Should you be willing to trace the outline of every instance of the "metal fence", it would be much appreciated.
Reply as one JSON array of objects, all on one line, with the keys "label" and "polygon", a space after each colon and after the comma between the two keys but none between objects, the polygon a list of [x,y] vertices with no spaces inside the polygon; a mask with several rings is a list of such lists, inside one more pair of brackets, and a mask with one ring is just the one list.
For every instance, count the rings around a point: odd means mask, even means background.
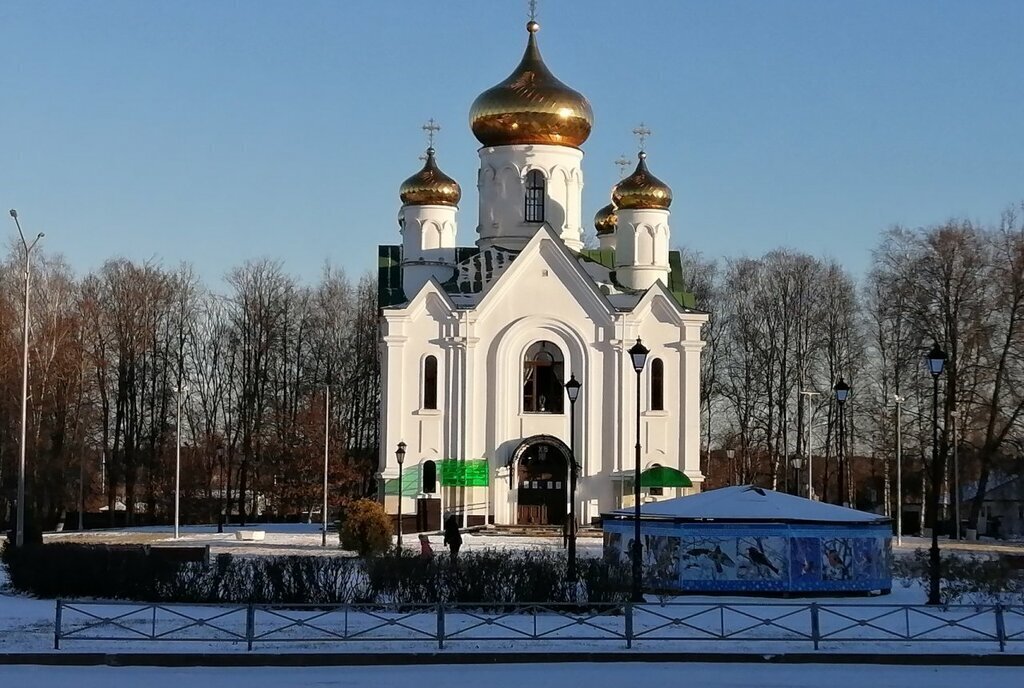
[{"label": "metal fence", "polygon": [[348,642],[350,649],[380,650],[382,643],[429,643],[443,650],[448,643],[472,642],[477,646],[561,641],[567,647],[616,643],[628,649],[638,644],[671,641],[680,644],[726,641],[748,646],[759,643],[802,649],[855,644],[880,649],[878,645],[914,647],[919,643],[959,643],[965,651],[1024,650],[1024,606],[984,605],[929,606],[834,603],[725,603],[673,602],[662,604],[429,604],[388,607],[366,604],[316,605],[176,605],[57,600],[55,613],[54,648],[59,649],[64,641],[123,641],[245,644],[246,650],[277,644],[331,645]]}]

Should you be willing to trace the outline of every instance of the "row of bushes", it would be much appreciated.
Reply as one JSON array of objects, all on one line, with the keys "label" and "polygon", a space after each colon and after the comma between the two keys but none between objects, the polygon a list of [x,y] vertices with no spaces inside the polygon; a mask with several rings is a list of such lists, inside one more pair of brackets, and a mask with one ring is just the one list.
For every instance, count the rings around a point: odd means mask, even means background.
[{"label": "row of bushes", "polygon": [[[940,599],[943,604],[1024,604],[1024,572],[1013,566],[1007,557],[999,555],[944,552],[940,560]],[[929,550],[917,549],[912,556],[900,557],[895,560],[893,575],[895,579],[902,579],[908,586],[916,582],[927,590],[930,580],[930,570]]]},{"label": "row of bushes", "polygon": [[374,603],[394,605],[443,602],[465,604],[573,602],[578,603],[623,602],[628,596],[629,568],[595,559],[580,559],[575,582],[566,583],[566,559],[558,553],[494,551],[465,552],[454,565],[446,556],[428,560],[406,554],[367,558],[329,556],[247,557],[218,556],[213,564],[169,562],[149,555],[146,548],[126,546],[97,546],[63,543],[20,548],[4,547],[3,558],[13,588],[42,597],[121,599],[156,602],[218,603]]}]

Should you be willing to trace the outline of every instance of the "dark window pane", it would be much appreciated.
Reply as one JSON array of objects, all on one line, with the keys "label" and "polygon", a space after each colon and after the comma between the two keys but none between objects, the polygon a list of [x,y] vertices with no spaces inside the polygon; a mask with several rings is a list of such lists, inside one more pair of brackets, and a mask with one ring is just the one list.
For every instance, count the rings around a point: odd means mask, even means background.
[{"label": "dark window pane", "polygon": [[429,356],[425,359],[424,368],[423,408],[428,409],[437,409],[437,386],[438,382],[437,375],[437,360],[435,356]]},{"label": "dark window pane", "polygon": [[423,463],[422,468],[422,492],[429,494],[436,492],[436,462],[428,460]]},{"label": "dark window pane", "polygon": [[664,367],[662,359],[656,358],[652,360],[651,369],[651,410],[661,411],[664,410]]},{"label": "dark window pane", "polygon": [[563,357],[561,351],[552,342],[542,341],[531,345],[524,356],[523,369],[523,411],[529,413],[562,413],[564,406],[564,393]]},{"label": "dark window pane", "polygon": [[526,181],[525,208],[524,213],[525,221],[533,223],[541,223],[545,221],[545,180],[542,173],[536,169],[528,173]]}]

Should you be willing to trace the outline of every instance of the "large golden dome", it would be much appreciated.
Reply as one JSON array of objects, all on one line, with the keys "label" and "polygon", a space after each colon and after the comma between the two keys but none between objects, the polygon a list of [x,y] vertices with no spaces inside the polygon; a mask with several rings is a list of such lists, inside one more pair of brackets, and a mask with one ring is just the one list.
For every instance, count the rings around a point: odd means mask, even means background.
[{"label": "large golden dome", "polygon": [[527,25],[529,37],[525,53],[519,64],[508,78],[478,96],[471,107],[470,122],[474,135],[485,146],[524,144],[548,144],[578,147],[589,137],[593,122],[593,112],[586,98],[557,79],[544,64],[535,38],[540,25],[531,20]]},{"label": "large golden dome", "polygon": [[638,156],[638,163],[634,172],[619,182],[613,189],[612,198],[613,202],[618,209],[654,209],[667,210],[672,203],[672,192],[669,186],[649,172],[645,162],[646,154],[642,150]]},{"label": "large golden dome", "polygon": [[461,188],[457,182],[445,174],[436,165],[434,147],[429,147],[426,152],[427,156],[425,164],[421,170],[404,181],[400,188],[400,197],[404,205],[442,205],[457,206],[461,198]]},{"label": "large golden dome", "polygon": [[609,203],[597,212],[594,219],[594,225],[598,236],[613,234],[616,228],[617,222],[616,208],[613,203]]}]

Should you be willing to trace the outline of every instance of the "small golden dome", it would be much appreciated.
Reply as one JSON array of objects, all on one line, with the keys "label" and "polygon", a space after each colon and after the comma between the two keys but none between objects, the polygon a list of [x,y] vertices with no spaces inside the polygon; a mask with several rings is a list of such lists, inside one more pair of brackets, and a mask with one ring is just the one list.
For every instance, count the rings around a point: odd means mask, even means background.
[{"label": "small golden dome", "polygon": [[630,175],[619,182],[613,189],[612,198],[613,202],[618,209],[654,209],[667,210],[672,203],[672,192],[669,186],[650,173],[645,163],[646,153],[641,151],[638,156],[639,160],[635,171]]},{"label": "small golden dome", "polygon": [[457,206],[461,198],[461,188],[457,182],[442,172],[436,165],[434,148],[430,147],[426,150],[427,158],[422,169],[418,172],[404,181],[400,188],[400,197],[404,205],[442,205]]},{"label": "small golden dome", "polygon": [[578,147],[589,137],[593,122],[593,112],[586,98],[557,79],[544,64],[536,40],[539,24],[532,20],[526,25],[530,37],[522,60],[508,78],[478,96],[471,107],[470,122],[473,133],[484,146],[493,146],[523,144],[546,144]]},{"label": "small golden dome", "polygon": [[598,236],[608,235],[614,233],[616,228],[617,222],[616,208],[613,203],[609,203],[597,212],[594,219],[594,224]]}]

